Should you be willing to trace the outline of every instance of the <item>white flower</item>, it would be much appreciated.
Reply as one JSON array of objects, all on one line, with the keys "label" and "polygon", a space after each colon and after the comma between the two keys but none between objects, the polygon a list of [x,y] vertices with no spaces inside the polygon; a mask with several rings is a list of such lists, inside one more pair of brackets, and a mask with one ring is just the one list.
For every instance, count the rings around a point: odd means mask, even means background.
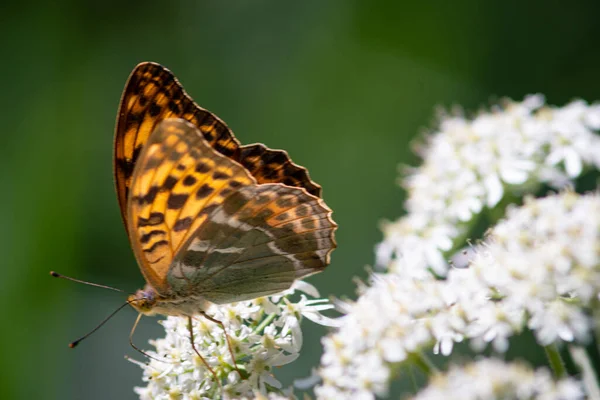
[{"label": "white flower", "polygon": [[142,400],[153,400],[177,398],[183,400],[214,398],[251,398],[272,399],[289,398],[293,394],[281,392],[281,384],[273,374],[275,368],[292,362],[298,357],[302,344],[302,332],[300,328],[300,321],[303,315],[314,321],[330,325],[334,320],[321,315],[320,311],[334,308],[324,300],[310,300],[303,294],[297,303],[288,298],[297,290],[318,295],[317,289],[306,283],[296,283],[293,288],[279,295],[222,306],[213,306],[206,311],[208,315],[223,322],[239,369],[244,376],[242,380],[234,368],[225,333],[220,326],[200,316],[193,318],[194,341],[197,349],[220,380],[216,383],[212,374],[191,347],[187,318],[169,317],[159,322],[165,327],[166,337],[150,342],[156,350],[147,352],[153,358],[146,364],[135,361],[143,369],[145,386],[134,389]]},{"label": "white flower", "polygon": [[431,268],[439,275],[443,276],[447,270],[446,262],[442,254],[452,248],[452,239],[459,234],[456,228],[450,224],[436,223],[431,223],[425,215],[415,214],[410,214],[396,222],[385,224],[382,229],[386,238],[377,248],[376,252],[378,265],[387,265],[391,271],[399,271],[416,278],[424,278],[430,275],[426,268]]},{"label": "white flower", "polygon": [[412,400],[436,400],[440,399],[457,400],[501,399],[546,400],[576,400],[585,398],[580,383],[572,379],[563,379],[557,382],[553,380],[551,374],[545,369],[534,370],[520,363],[508,363],[494,359],[484,359],[461,367],[452,366],[448,372],[443,374],[434,376],[427,387],[414,396]]},{"label": "white flower", "polygon": [[[338,330],[323,340],[325,350],[319,371],[324,382],[315,390],[320,398],[373,398],[387,393],[390,370],[423,350],[449,355],[454,344],[468,338],[475,349],[481,350],[490,343],[498,353],[508,350],[511,337],[525,329],[533,330],[540,344],[547,345],[557,340],[584,340],[589,333],[590,321],[584,307],[600,297],[599,252],[600,213],[597,196],[587,196],[581,200],[568,194],[553,200],[529,201],[524,208],[511,210],[506,221],[497,225],[487,241],[454,260],[462,269],[447,269],[452,250],[463,247],[469,231],[476,223],[475,218],[485,208],[496,208],[503,198],[535,191],[542,183],[565,188],[588,167],[600,167],[600,106],[576,101],[562,108],[545,107],[543,95],[533,95],[518,103],[509,101],[470,120],[458,115],[441,117],[438,132],[430,135],[420,151],[424,164],[410,170],[402,182],[408,193],[405,205],[407,214],[399,220],[382,224],[384,239],[376,248],[377,265],[387,267],[388,275],[374,275],[372,284],[361,288],[359,299],[354,303],[338,303],[345,314]],[[363,367],[370,364],[372,373]]]},{"label": "white flower", "polygon": [[[469,269],[459,274],[463,281],[472,280],[480,283],[484,292],[498,300],[474,308],[468,336],[489,341],[490,337],[498,334],[508,336],[518,332],[524,324],[535,333],[540,345],[547,345],[559,340],[565,341],[584,340],[588,337],[592,322],[584,310],[600,294],[600,196],[596,194],[581,195],[568,192],[541,199],[526,199],[524,206],[510,209],[506,218],[492,229],[485,242],[474,248],[474,256]],[[459,277],[452,271],[449,283]],[[467,307],[467,300],[461,304]]]},{"label": "white flower", "polygon": [[[600,167],[600,137],[594,133],[600,129],[600,106],[577,101],[560,108],[545,107],[543,95],[525,97],[522,103],[506,101],[503,107],[496,107],[490,112],[481,113],[470,121],[459,115],[442,117],[437,131],[431,134],[420,152],[424,162],[420,167],[412,169],[402,182],[408,193],[405,208],[409,214],[383,228],[385,239],[377,248],[377,263],[392,271],[416,277],[423,271],[431,269],[439,276],[445,276],[447,252],[456,245],[455,241],[467,232],[471,220],[485,207],[494,208],[506,193],[520,193],[537,188],[541,182],[562,188],[581,174],[585,166]],[[402,264],[396,261],[402,257]]]},{"label": "white flower", "polygon": [[430,278],[422,280],[390,275],[372,275],[372,285],[365,290],[356,302],[343,304],[343,309],[348,313],[340,319],[341,326],[336,332],[323,339],[324,351],[319,372],[324,383],[315,389],[318,399],[374,399],[376,395],[383,396],[387,393],[392,366],[409,358],[412,354],[431,347],[438,341],[446,354],[449,352],[453,342],[463,340],[460,331],[464,326],[464,319],[459,315],[452,312],[452,301],[455,296],[447,296],[443,282]]},{"label": "white flower", "polygon": [[548,110],[549,115],[550,127],[554,134],[550,141],[550,151],[546,160],[546,164],[553,165],[563,163],[566,172],[569,177],[576,177],[581,173],[584,163],[593,164],[599,166],[600,155],[595,151],[595,141],[586,134],[591,129],[597,129],[597,123],[600,113],[597,107],[589,107],[584,101],[575,101],[561,109]]},{"label": "white flower", "polygon": [[[586,309],[600,294],[600,194],[580,195],[567,192],[541,199],[527,199],[524,206],[511,208],[506,218],[491,230],[486,241],[462,255],[471,259],[459,261],[469,267],[451,269],[445,279],[435,279],[430,273],[417,277],[407,274],[374,274],[371,285],[364,287],[356,303],[341,303],[345,315],[340,319],[341,327],[323,340],[324,348],[320,372],[323,382],[315,391],[320,399],[370,397],[386,395],[393,368],[417,354],[432,351],[446,355],[451,354],[453,344],[468,338],[475,349],[480,351],[490,343],[498,353],[507,351],[511,337],[528,328],[534,332],[539,343],[544,346],[559,340],[565,341],[586,340],[591,328],[591,321]],[[405,263],[401,256],[396,262]]]}]

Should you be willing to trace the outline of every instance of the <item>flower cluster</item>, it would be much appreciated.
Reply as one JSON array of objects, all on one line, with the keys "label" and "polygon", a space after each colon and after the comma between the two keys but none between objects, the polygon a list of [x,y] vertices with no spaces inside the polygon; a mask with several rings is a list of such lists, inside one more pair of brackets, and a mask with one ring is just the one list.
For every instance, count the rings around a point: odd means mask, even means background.
[{"label": "flower cluster", "polygon": [[[304,282],[299,281],[289,290],[279,295],[222,306],[213,306],[205,311],[208,315],[222,322],[227,332],[227,337],[220,325],[200,316],[193,319],[193,329],[195,346],[212,370],[208,369],[192,348],[187,318],[169,317],[159,322],[165,327],[166,337],[150,342],[156,349],[147,353],[152,357],[148,364],[137,362],[143,369],[143,379],[148,385],[134,389],[142,400],[153,400],[178,398],[184,400],[207,398],[253,398],[276,399],[285,394],[281,389],[281,384],[273,374],[274,367],[285,365],[295,360],[299,355],[303,340],[300,322],[302,316],[324,325],[335,325],[336,321],[323,316],[320,312],[334,307],[325,300],[309,300],[303,293],[296,303],[289,298],[297,289],[313,297],[320,296],[315,288]],[[229,345],[235,357],[233,361]]]},{"label": "flower cluster", "polygon": [[[481,301],[471,298],[457,300],[462,304],[471,320],[469,336],[489,340],[501,340],[500,348],[504,349],[507,345],[502,337],[512,334],[510,327],[520,329],[523,320],[534,333],[540,345],[548,345],[558,340],[570,342],[574,340],[584,340],[590,332],[592,321],[585,311],[600,294],[600,196],[596,194],[580,195],[570,192],[565,193],[540,199],[526,198],[524,206],[508,209],[506,218],[494,227],[484,243],[476,247],[468,270],[450,274],[448,284],[455,287],[481,285],[485,293],[496,301]],[[512,315],[513,324],[506,324],[507,317]]]},{"label": "flower cluster", "polygon": [[494,359],[484,359],[461,367],[452,366],[448,372],[442,375],[437,375],[432,378],[428,387],[418,393],[412,400],[456,399],[471,400],[485,399],[552,400],[574,400],[583,399],[584,395],[580,384],[571,379],[565,379],[555,382],[548,370],[544,369],[533,370],[526,366],[518,363],[507,363]]},{"label": "flower cluster", "polygon": [[584,340],[592,327],[586,307],[599,296],[600,286],[600,196],[594,195],[580,196],[570,192],[540,200],[527,199],[523,207],[509,209],[506,220],[498,224],[483,243],[459,255],[461,268],[448,269],[446,258],[455,249],[462,246],[477,215],[486,207],[494,209],[507,194],[518,195],[536,190],[543,183],[562,188],[583,172],[584,166],[600,168],[600,137],[593,132],[600,129],[600,106],[577,101],[562,108],[545,107],[542,96],[530,96],[521,103],[510,103],[470,120],[457,116],[442,119],[439,131],[431,136],[422,152],[423,165],[412,171],[404,183],[408,191],[407,216],[383,227],[385,239],[377,248],[377,263],[388,268],[388,274],[374,274],[369,286],[363,286],[357,302],[338,303],[345,314],[340,329],[323,339],[325,351],[319,372],[324,382],[315,390],[319,398],[373,398],[387,393],[389,381],[399,363],[416,360],[424,350],[449,355],[455,343],[468,339],[479,351],[490,342],[496,351],[506,351],[511,337],[527,328],[533,330],[541,346],[558,341]]},{"label": "flower cluster", "polygon": [[485,207],[494,208],[507,193],[519,194],[545,183],[558,187],[562,187],[581,174],[585,166],[600,167],[600,137],[593,132],[600,130],[600,105],[588,105],[582,101],[575,101],[562,108],[545,107],[542,95],[533,95],[518,103],[506,101],[504,106],[485,112],[470,120],[460,116],[443,116],[438,131],[430,135],[421,153],[423,160],[422,166],[410,172],[403,182],[408,194],[405,206],[407,215],[395,222],[386,224],[383,228],[385,239],[377,248],[377,264],[414,276],[421,276],[427,268],[442,276],[448,271],[445,256],[468,231],[469,223]]},{"label": "flower cluster", "polygon": [[445,299],[444,287],[441,281],[404,278],[394,274],[372,275],[371,287],[367,287],[355,303],[338,303],[339,308],[347,313],[340,318],[341,326],[337,331],[323,339],[324,350],[320,373],[324,383],[315,389],[318,399],[373,399],[375,395],[386,396],[393,364],[402,362],[418,353],[422,349],[436,342],[452,344],[456,340],[461,340],[462,336],[455,337],[455,333],[463,330],[464,322],[460,315],[455,315],[449,310],[450,302]]},{"label": "flower cluster", "polygon": [[482,349],[485,344],[492,343],[496,351],[507,351],[509,338],[527,327],[534,331],[540,345],[548,345],[558,340],[566,341],[583,340],[589,334],[592,322],[585,309],[600,294],[600,194],[581,195],[568,192],[541,199],[527,199],[523,207],[508,209],[507,217],[491,231],[486,241],[473,249],[469,267],[450,270],[445,280],[388,274],[374,275],[370,287],[364,288],[357,302],[340,304],[346,313],[341,319],[341,328],[323,340],[325,351],[321,363],[322,386],[316,389],[320,398],[373,398],[374,394],[385,396],[394,365],[412,359],[433,346],[435,353],[450,354],[454,343],[469,339],[476,349]]}]

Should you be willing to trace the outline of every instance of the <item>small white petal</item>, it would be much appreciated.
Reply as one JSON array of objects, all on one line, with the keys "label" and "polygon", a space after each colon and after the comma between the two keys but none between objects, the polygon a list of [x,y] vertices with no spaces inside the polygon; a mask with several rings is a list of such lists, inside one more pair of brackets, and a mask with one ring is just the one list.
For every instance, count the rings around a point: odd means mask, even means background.
[{"label": "small white petal", "polygon": [[306,390],[310,389],[316,385],[317,383],[321,382],[321,377],[320,377],[316,368],[312,368],[314,369],[311,369],[311,373],[308,377],[300,379],[295,379],[294,382],[294,387],[295,387],[302,390]]},{"label": "small white petal", "polygon": [[504,193],[502,184],[500,180],[496,174],[493,174],[486,177],[484,181],[484,186],[485,184],[487,194],[486,205],[491,208],[495,206],[501,199]]},{"label": "small white petal", "polygon": [[507,165],[505,168],[500,171],[500,175],[503,181],[507,183],[516,185],[524,183],[528,179],[529,173],[525,170],[519,168],[511,163],[511,165]]},{"label": "small white petal", "polygon": [[384,359],[389,362],[400,362],[406,359],[407,353],[400,340],[389,338],[382,340],[380,345],[384,352],[383,355]]},{"label": "small white petal", "polygon": [[449,356],[452,352],[454,341],[449,338],[445,338],[441,340],[441,354],[445,356]]},{"label": "small white petal", "polygon": [[568,176],[572,178],[576,177],[580,175],[583,169],[583,165],[582,160],[579,154],[572,149],[568,149],[565,153],[565,168]]},{"label": "small white petal", "polygon": [[293,288],[296,290],[302,291],[312,297],[316,298],[320,297],[320,296],[319,292],[315,286],[306,282],[301,280],[294,281]]}]

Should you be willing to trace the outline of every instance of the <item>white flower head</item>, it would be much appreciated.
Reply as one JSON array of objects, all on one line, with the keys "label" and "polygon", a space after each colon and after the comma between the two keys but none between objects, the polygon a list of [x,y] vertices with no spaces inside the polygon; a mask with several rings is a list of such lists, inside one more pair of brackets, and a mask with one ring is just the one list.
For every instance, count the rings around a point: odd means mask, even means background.
[{"label": "white flower head", "polygon": [[553,400],[579,400],[585,397],[580,383],[572,379],[563,379],[555,382],[549,371],[545,369],[534,370],[520,363],[507,363],[503,361],[494,359],[484,359],[461,367],[452,366],[447,373],[434,376],[427,387],[414,396],[413,400],[459,399],[464,400],[494,399]]},{"label": "white flower head", "polygon": [[[514,207],[509,210],[506,218],[493,228],[484,242],[464,254],[470,259],[461,261],[461,268],[450,269],[445,279],[436,279],[430,274],[376,274],[355,303],[344,303],[340,329],[323,339],[325,352],[322,358],[320,372],[323,383],[315,390],[319,398],[372,398],[387,394],[389,379],[395,365],[411,359],[414,354],[432,351],[446,355],[452,352],[453,344],[468,338],[477,351],[489,344],[500,354],[508,349],[511,338],[525,329],[532,329],[539,343],[544,346],[560,341],[583,341],[589,336],[592,321],[586,309],[600,294],[600,194],[580,195],[567,192],[541,199],[527,199],[522,207]],[[397,262],[405,262],[401,256]]]},{"label": "white flower head", "polygon": [[529,200],[524,207],[511,209],[506,220],[495,227],[486,241],[452,260],[459,268],[447,269],[454,250],[463,247],[477,216],[486,208],[497,208],[504,197],[534,192],[543,184],[561,188],[568,187],[587,168],[600,166],[600,106],[577,101],[560,108],[546,106],[542,95],[532,95],[519,102],[508,101],[471,119],[458,115],[443,115],[436,132],[430,134],[418,154],[424,159],[421,166],[410,170],[402,182],[408,193],[405,207],[407,214],[398,220],[381,224],[385,239],[376,246],[377,265],[387,268],[388,274],[374,275],[371,286],[362,286],[356,303],[337,302],[345,314],[338,330],[322,340],[325,348],[319,372],[323,382],[316,390],[318,398],[373,398],[387,393],[391,369],[424,350],[449,355],[455,343],[468,339],[476,350],[491,345],[498,352],[506,352],[512,337],[525,329],[533,330],[539,343],[545,346],[556,341],[586,340],[592,323],[584,308],[599,297],[599,254],[600,211],[596,194],[580,198],[571,193],[539,201]]},{"label": "white flower head", "polygon": [[366,289],[355,303],[345,303],[343,307],[347,314],[340,318],[340,326],[338,330],[322,340],[325,350],[321,360],[320,373],[323,383],[314,390],[319,399],[374,399],[376,395],[384,396],[387,392],[393,365],[403,362],[424,349],[431,349],[436,343],[439,350],[447,355],[452,350],[452,343],[462,341],[461,331],[464,327],[464,318],[453,312],[452,301],[455,297],[447,295],[443,282],[430,278],[421,280],[412,277],[404,278],[394,274],[382,275],[374,274],[372,278],[371,286]]},{"label": "white flower head", "polygon": [[[591,320],[584,310],[600,294],[600,196],[596,194],[580,195],[570,192],[539,199],[527,198],[523,206],[509,209],[507,217],[493,228],[484,243],[474,248],[474,255],[468,271],[461,273],[462,282],[472,280],[481,284],[484,292],[497,298],[494,302],[473,311],[474,318],[468,336],[480,338],[505,326],[506,334],[516,333],[524,324],[535,332],[540,345],[548,345],[558,340],[567,341],[584,340],[588,337],[591,326]],[[495,315],[502,314],[502,318],[489,320],[487,312],[493,308]],[[454,271],[449,281],[455,280]]]},{"label": "white flower head", "polygon": [[[212,398],[256,398],[271,399],[288,398],[292,393],[284,393],[279,382],[273,373],[275,368],[293,362],[299,355],[302,345],[302,332],[299,325],[303,316],[319,323],[330,325],[336,321],[321,315],[320,311],[334,308],[325,300],[309,299],[303,294],[296,303],[290,299],[296,288],[308,294],[318,294],[315,288],[306,283],[299,283],[291,289],[279,295],[220,306],[213,305],[205,312],[223,323],[227,332],[227,337],[221,326],[201,316],[193,318],[194,345],[217,377],[217,383],[213,374],[205,365],[192,348],[187,318],[169,317],[159,322],[165,327],[166,337],[151,342],[155,349],[147,353],[153,357],[147,364],[133,361],[142,367],[145,387],[134,388],[142,400],[175,398],[186,400]],[[236,371],[228,344],[228,337],[237,366],[243,377]]]},{"label": "white flower head", "polygon": [[600,128],[600,106],[587,104],[582,101],[575,101],[561,108],[545,107],[543,95],[527,96],[521,103],[506,100],[502,107],[496,107],[489,112],[482,112],[471,120],[459,115],[443,115],[440,121],[438,129],[428,136],[426,144],[421,147],[422,166],[412,169],[402,182],[408,193],[405,207],[408,214],[399,220],[384,227],[385,240],[376,248],[378,265],[386,267],[391,271],[418,277],[419,271],[431,270],[439,276],[444,276],[447,269],[446,257],[458,238],[465,234],[470,221],[486,207],[494,208],[508,192],[519,194],[546,183],[556,187],[564,187],[581,174],[586,166],[600,167],[600,138],[596,133]]}]

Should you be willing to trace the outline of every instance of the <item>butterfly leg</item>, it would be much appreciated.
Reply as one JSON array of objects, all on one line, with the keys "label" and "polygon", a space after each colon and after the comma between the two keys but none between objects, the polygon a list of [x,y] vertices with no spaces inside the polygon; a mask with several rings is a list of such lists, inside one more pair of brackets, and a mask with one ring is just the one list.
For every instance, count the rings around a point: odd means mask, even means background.
[{"label": "butterfly leg", "polygon": [[140,349],[133,343],[133,335],[141,318],[144,315],[141,313],[139,313],[138,316],[135,321],[130,333],[129,338],[129,342],[132,348],[133,348],[137,351],[142,354],[146,357],[153,359],[160,362],[166,362],[168,361],[158,359],[154,357],[151,356]]},{"label": "butterfly leg", "polygon": [[224,324],[220,321],[210,316],[203,311],[199,313],[205,318],[219,325],[223,329],[230,354],[231,355],[234,369],[237,371],[241,379],[244,379],[243,376],[237,366],[237,363],[233,352],[231,342],[230,344],[229,336],[225,328]]},{"label": "butterfly leg", "polygon": [[201,361],[206,367],[210,372],[212,374],[215,381],[218,385],[221,390],[222,390],[221,384],[215,372],[208,364],[198,351],[195,345],[194,341],[194,337],[192,325],[192,318],[188,316],[188,329],[190,334],[190,338],[191,344],[193,349],[200,359]]}]

